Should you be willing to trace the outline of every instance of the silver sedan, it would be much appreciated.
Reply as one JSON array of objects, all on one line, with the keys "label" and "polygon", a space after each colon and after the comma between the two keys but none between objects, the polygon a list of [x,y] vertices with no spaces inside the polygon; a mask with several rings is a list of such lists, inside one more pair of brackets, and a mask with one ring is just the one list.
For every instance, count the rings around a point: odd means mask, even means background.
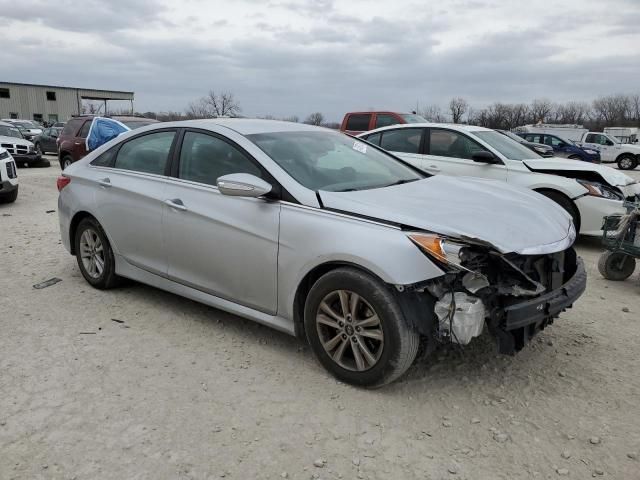
[{"label": "silver sedan", "polygon": [[61,238],[66,249],[75,256],[85,280],[98,289],[113,288],[123,276],[225,310],[308,340],[319,361],[337,378],[356,385],[375,387],[395,380],[412,364],[422,339],[428,348],[439,342],[465,345],[488,328],[502,353],[513,354],[583,293],[586,280],[582,263],[571,247],[576,235],[570,218],[561,208],[539,194],[497,182],[441,176],[430,177],[371,144],[334,131],[295,123],[242,119],[220,119],[156,124],[123,134],[66,169],[58,180]]}]

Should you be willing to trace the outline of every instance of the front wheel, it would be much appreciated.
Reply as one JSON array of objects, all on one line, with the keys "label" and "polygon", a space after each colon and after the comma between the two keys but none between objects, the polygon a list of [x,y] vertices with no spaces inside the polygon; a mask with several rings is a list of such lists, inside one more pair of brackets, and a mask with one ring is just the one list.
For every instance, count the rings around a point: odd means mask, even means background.
[{"label": "front wheel", "polygon": [[633,274],[636,262],[634,257],[620,252],[614,252],[606,251],[600,257],[598,263],[598,269],[602,276],[606,279],[614,281],[623,281]]},{"label": "front wheel", "polygon": [[117,285],[119,278],[115,272],[115,264],[114,255],[107,238],[103,230],[98,221],[93,218],[85,218],[79,223],[75,236],[75,251],[78,265],[82,274],[86,281],[94,287],[100,289],[108,289]]},{"label": "front wheel", "polygon": [[324,275],[313,285],[305,303],[304,321],[307,338],[318,360],[331,373],[342,382],[365,387],[380,387],[398,378],[410,367],[416,356],[419,344],[419,334],[408,322],[389,287],[373,276],[352,268],[339,268]]},{"label": "front wheel", "polygon": [[633,156],[629,155],[622,155],[617,161],[618,168],[622,170],[632,170],[636,168],[638,164],[638,162]]},{"label": "front wheel", "polygon": [[574,203],[569,199],[563,195],[558,192],[549,190],[542,190],[538,192],[543,195],[552,200],[564,209],[571,215],[577,235],[579,233],[580,227],[580,218],[579,213]]}]

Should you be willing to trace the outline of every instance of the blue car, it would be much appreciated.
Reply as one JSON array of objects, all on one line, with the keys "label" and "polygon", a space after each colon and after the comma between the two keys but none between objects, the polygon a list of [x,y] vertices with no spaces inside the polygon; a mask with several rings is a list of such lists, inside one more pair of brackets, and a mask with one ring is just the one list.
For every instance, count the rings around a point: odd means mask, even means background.
[{"label": "blue car", "polygon": [[570,140],[564,139],[554,134],[540,133],[518,133],[521,137],[530,142],[541,143],[552,147],[554,151],[554,156],[571,159],[575,159],[593,163],[601,163],[601,157],[599,151],[581,147]]}]

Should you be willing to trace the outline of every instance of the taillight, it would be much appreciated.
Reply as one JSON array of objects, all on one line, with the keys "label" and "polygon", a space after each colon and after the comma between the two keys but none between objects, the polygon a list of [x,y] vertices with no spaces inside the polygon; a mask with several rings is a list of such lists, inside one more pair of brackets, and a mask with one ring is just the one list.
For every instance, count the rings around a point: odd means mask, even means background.
[{"label": "taillight", "polygon": [[59,176],[57,179],[57,188],[59,192],[71,182],[71,178],[63,176]]}]

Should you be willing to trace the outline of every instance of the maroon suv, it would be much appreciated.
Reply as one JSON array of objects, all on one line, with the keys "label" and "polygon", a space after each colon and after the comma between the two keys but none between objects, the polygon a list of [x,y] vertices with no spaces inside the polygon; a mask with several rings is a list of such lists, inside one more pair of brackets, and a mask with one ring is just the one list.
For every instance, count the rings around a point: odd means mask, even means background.
[{"label": "maroon suv", "polygon": [[[67,122],[57,141],[58,147],[58,154],[60,165],[63,170],[72,163],[81,159],[88,153],[86,147],[86,140],[92,120],[95,117],[91,115],[75,116]],[[109,116],[128,126],[129,128],[134,129],[154,123],[158,123],[158,120],[141,117],[129,116]]]}]

